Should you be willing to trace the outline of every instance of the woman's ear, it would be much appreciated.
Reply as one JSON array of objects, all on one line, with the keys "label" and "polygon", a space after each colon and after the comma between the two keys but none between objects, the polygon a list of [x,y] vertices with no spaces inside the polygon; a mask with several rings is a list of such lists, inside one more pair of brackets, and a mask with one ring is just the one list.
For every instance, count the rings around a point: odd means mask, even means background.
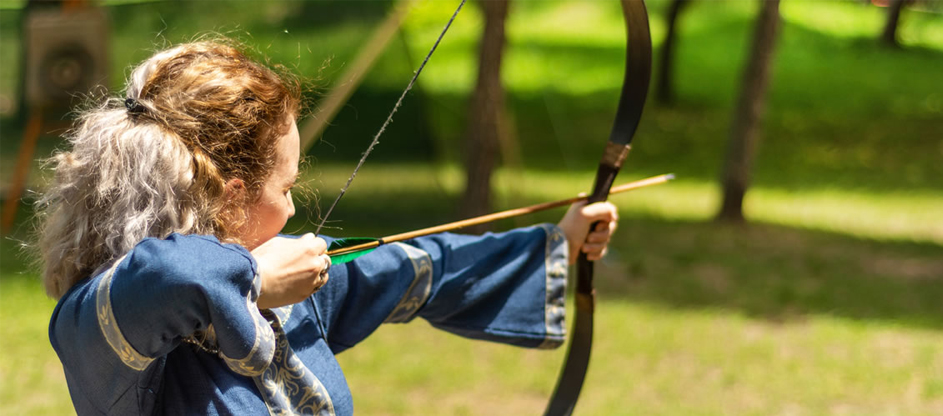
[{"label": "woman's ear", "polygon": [[243,180],[238,178],[229,179],[225,184],[224,191],[225,198],[230,201],[239,201],[245,198],[247,190]]}]

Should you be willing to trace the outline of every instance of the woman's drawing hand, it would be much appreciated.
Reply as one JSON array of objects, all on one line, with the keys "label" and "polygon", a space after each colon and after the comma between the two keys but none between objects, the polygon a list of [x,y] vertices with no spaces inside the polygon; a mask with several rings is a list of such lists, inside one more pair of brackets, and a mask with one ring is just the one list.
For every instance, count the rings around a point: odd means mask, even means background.
[{"label": "woman's drawing hand", "polygon": [[256,260],[262,281],[261,291],[257,304],[260,309],[266,309],[289,305],[302,301],[322,287],[328,280],[328,270],[332,262],[326,254],[327,245],[325,241],[310,233],[296,239],[280,237],[275,237],[250,252]]}]

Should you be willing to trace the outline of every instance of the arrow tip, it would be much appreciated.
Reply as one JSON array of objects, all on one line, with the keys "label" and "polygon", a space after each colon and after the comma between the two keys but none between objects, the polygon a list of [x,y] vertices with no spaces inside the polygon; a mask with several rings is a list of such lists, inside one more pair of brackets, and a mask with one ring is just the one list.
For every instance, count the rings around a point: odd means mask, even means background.
[{"label": "arrow tip", "polygon": [[674,180],[676,178],[675,175],[676,174],[670,173],[665,175],[666,180]]}]

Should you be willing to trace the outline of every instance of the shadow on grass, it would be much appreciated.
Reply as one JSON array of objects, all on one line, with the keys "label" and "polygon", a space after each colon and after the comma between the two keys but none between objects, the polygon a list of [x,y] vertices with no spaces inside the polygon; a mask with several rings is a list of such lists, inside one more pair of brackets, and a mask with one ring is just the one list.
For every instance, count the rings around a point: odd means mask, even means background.
[{"label": "shadow on grass", "polygon": [[873,319],[938,329],[943,328],[943,305],[939,300],[943,294],[943,248],[931,244],[871,241],[836,234],[760,224],[740,226],[705,223],[679,222],[637,218],[622,220],[618,240],[613,245],[613,254],[599,269],[599,285],[602,298],[617,297],[687,308],[709,307],[740,311],[747,315],[778,321],[801,321],[806,314],[821,314],[854,319]]}]

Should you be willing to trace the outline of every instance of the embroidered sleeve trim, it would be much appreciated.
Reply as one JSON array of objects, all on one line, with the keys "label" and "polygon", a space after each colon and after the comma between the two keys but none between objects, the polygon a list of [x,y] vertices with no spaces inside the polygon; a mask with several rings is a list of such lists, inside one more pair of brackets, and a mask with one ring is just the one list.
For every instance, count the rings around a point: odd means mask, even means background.
[{"label": "embroidered sleeve trim", "polygon": [[[252,289],[246,299],[246,311],[253,321],[255,328],[255,338],[249,353],[244,358],[231,358],[222,351],[226,346],[221,345],[219,355],[231,370],[241,375],[252,377],[261,375],[271,363],[276,349],[276,341],[274,332],[268,321],[260,312],[255,302],[261,285],[261,278],[257,275]],[[287,321],[288,314],[284,315]]]},{"label": "embroidered sleeve trim", "polygon": [[289,343],[283,325],[291,309],[278,308],[270,310],[265,310],[261,313],[268,318],[275,335],[277,351],[270,365],[260,374],[253,379],[268,409],[270,415],[303,415],[334,416],[335,412],[332,401],[326,388],[314,374],[294,352]]},{"label": "embroidered sleeve trim", "polygon": [[413,319],[418,310],[425,304],[430,294],[433,281],[433,276],[432,261],[430,255],[426,252],[420,249],[406,244],[398,243],[392,244],[402,249],[410,260],[412,264],[414,272],[414,279],[401,300],[385,320],[384,323],[403,323],[408,322]]},{"label": "embroidered sleeve trim", "polygon": [[132,347],[123,334],[117,323],[114,315],[110,298],[110,289],[113,276],[118,266],[126,257],[122,256],[109,269],[99,283],[96,295],[96,312],[100,329],[106,341],[113,351],[125,365],[137,371],[143,371],[154,359],[141,354]]},{"label": "embroidered sleeve trim", "polygon": [[293,304],[291,305],[287,305],[282,307],[274,308],[269,309],[275,317],[278,320],[282,327],[286,326],[293,310]]},{"label": "embroidered sleeve trim", "polygon": [[546,329],[546,339],[537,347],[543,349],[550,349],[558,347],[563,343],[565,336],[565,304],[566,282],[568,263],[568,248],[565,236],[559,228],[549,224],[541,225],[547,235],[545,248],[546,290],[545,319]]}]

